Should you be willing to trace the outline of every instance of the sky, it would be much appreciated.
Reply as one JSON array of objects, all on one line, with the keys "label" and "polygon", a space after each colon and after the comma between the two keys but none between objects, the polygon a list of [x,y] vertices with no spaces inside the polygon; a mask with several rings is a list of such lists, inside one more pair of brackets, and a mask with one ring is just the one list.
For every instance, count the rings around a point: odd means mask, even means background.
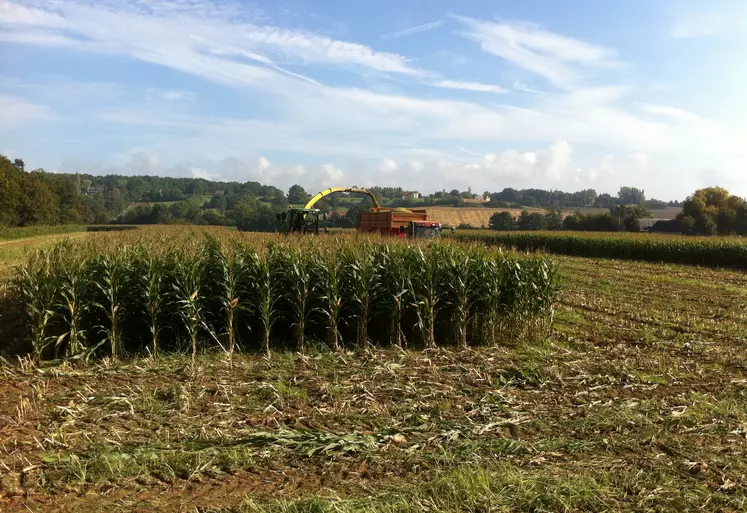
[{"label": "sky", "polygon": [[50,171],[200,177],[217,180],[256,181],[285,188],[297,182],[311,192],[333,186],[398,186],[423,192],[442,190],[498,191],[505,187],[616,192],[623,184],[645,189],[648,197],[682,199],[699,187],[719,185],[747,197],[747,3],[743,0],[458,0],[257,0],[0,0],[0,153]]}]

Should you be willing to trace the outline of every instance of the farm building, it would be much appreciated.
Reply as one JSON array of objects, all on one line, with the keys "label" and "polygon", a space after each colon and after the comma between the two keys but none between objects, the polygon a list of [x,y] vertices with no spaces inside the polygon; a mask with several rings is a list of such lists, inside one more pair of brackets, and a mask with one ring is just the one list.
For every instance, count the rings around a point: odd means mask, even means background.
[{"label": "farm building", "polygon": [[643,219],[639,219],[639,224],[642,231],[650,231],[654,225],[662,221],[669,221],[665,219],[652,219],[645,218]]},{"label": "farm building", "polygon": [[419,199],[420,197],[420,193],[416,191],[404,191],[402,194],[402,200]]},{"label": "farm building", "polygon": [[[659,233],[681,233],[682,229],[680,224],[678,220],[674,219],[661,219],[652,221],[656,221],[649,229],[648,231]],[[641,223],[641,227],[643,230],[643,226]]]}]

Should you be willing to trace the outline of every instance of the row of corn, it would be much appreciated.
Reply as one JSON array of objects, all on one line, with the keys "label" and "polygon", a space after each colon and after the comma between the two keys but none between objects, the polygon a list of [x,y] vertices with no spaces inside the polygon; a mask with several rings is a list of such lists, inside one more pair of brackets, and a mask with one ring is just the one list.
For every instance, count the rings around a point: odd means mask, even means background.
[{"label": "row of corn", "polygon": [[508,232],[475,230],[461,232],[449,237],[462,242],[476,242],[531,251],[538,250],[552,253],[595,258],[613,258],[692,265],[698,265],[739,269],[747,269],[747,239],[740,237],[699,237],[646,233],[637,234],[590,232]]},{"label": "row of corn", "polygon": [[174,241],[130,237],[126,234],[110,234],[84,243],[67,242],[33,254],[17,269],[9,292],[13,303],[23,314],[22,338],[40,358],[112,356],[167,350],[190,350],[193,355],[202,348],[218,347],[230,354],[237,350],[305,349],[310,344],[325,344],[333,349],[368,343],[432,347],[444,344],[464,345],[542,336],[548,327],[557,290],[557,274],[552,262],[541,256],[522,256],[476,245],[449,243],[415,244],[360,237],[292,238],[195,235]]}]

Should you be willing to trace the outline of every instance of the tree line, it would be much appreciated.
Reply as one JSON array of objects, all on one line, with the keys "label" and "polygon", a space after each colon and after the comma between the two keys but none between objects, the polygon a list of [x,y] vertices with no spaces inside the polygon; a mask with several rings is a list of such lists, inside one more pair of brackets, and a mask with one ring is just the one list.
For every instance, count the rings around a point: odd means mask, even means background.
[{"label": "tree line", "polygon": [[[274,230],[276,213],[284,211],[291,205],[303,205],[312,197],[299,185],[292,185],[286,193],[276,187],[253,181],[243,183],[205,180],[201,178],[175,178],[169,177],[49,173],[41,169],[28,171],[22,159],[11,160],[0,154],[0,226],[125,223],[130,224],[161,224],[182,223],[236,226],[248,230]],[[506,216],[491,220],[491,225],[505,229],[553,229],[604,230],[637,229],[637,220],[650,216],[650,210],[670,206],[683,206],[683,213],[668,227],[672,231],[687,233],[747,233],[745,201],[718,187],[699,190],[684,202],[666,202],[646,198],[644,190],[622,186],[615,197],[588,189],[571,193],[550,190],[506,188],[497,193],[483,192],[484,205],[496,208],[517,208],[541,206],[550,210],[543,220],[528,212],[512,224]],[[390,207],[406,206],[461,205],[467,200],[481,197],[470,190],[438,191],[414,201],[402,199],[405,192],[401,187],[372,187],[372,192]],[[332,194],[314,206],[329,214],[329,225],[340,227],[356,227],[361,213],[372,205],[368,197],[354,198]],[[609,212],[598,214],[576,213],[563,219],[560,208],[589,206],[608,208]]]},{"label": "tree line", "polygon": [[[640,219],[652,218],[652,212],[645,204],[618,204],[610,208],[608,212],[590,213],[583,213],[579,211],[565,217],[560,210],[550,210],[545,213],[522,211],[518,217],[507,211],[493,213],[489,221],[489,228],[493,230],[560,230],[583,231],[641,231]],[[747,235],[747,201],[740,197],[732,195],[725,189],[720,187],[711,187],[698,190],[683,202],[683,209],[676,219],[669,221],[659,221],[651,229],[655,231],[701,235]],[[621,194],[618,200],[624,201],[630,198]]]}]

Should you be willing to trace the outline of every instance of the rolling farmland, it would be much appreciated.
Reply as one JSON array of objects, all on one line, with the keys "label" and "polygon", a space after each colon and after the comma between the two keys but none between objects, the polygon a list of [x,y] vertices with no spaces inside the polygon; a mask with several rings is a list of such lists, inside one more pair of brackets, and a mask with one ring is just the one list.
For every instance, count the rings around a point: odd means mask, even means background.
[{"label": "rolling farmland", "polygon": [[[474,227],[488,227],[490,218],[494,213],[508,211],[515,217],[519,216],[523,210],[530,212],[538,212],[543,213],[547,211],[542,208],[532,208],[528,207],[524,209],[510,208],[464,207],[443,207],[436,206],[432,207],[426,207],[430,215],[432,220],[439,222],[446,226],[457,226],[461,224],[468,224]],[[673,207],[665,209],[652,211],[653,216],[658,219],[673,219],[682,209],[678,207]],[[577,209],[584,213],[603,213],[608,212],[608,209],[586,208],[567,208],[562,210],[564,215],[573,214]]]},{"label": "rolling farmland", "polygon": [[[502,208],[494,209],[483,207],[427,207],[431,220],[441,223],[446,226],[457,226],[461,224],[468,224],[474,227],[488,227],[490,218],[493,213],[507,211],[511,212],[515,216],[520,216],[522,209],[518,209]],[[544,213],[545,209],[526,209],[531,212],[540,212]]]}]

